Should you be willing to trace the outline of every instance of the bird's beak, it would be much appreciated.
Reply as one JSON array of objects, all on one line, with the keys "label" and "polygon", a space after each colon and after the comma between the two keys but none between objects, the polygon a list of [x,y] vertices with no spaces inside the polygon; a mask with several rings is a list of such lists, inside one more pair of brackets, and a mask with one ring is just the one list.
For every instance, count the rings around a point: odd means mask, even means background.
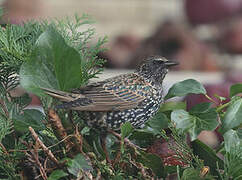
[{"label": "bird's beak", "polygon": [[165,62],[165,65],[168,67],[174,66],[180,64],[178,62],[174,61],[169,61]]}]

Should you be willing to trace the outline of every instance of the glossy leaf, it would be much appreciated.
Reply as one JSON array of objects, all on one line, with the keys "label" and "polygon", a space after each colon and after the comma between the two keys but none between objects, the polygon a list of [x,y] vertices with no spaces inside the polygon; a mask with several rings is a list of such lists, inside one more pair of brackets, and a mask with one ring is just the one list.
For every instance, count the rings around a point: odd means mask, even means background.
[{"label": "glossy leaf", "polygon": [[192,108],[189,112],[187,112],[183,110],[176,110],[171,113],[171,120],[176,123],[176,128],[182,130],[182,132],[189,132],[192,140],[195,140],[200,132],[203,130],[209,130],[211,131],[215,129],[218,125],[219,124],[217,120],[217,113],[215,109],[210,107],[211,103],[200,103],[202,104],[198,104]]},{"label": "glossy leaf", "polygon": [[41,94],[39,88],[40,87],[50,88],[63,90],[67,90],[79,87],[81,80],[81,68],[79,53],[73,48],[67,45],[62,37],[55,29],[49,28],[46,32],[42,33],[36,42],[33,52],[29,60],[21,66],[20,73],[20,82],[23,87],[27,90],[37,94]]},{"label": "glossy leaf", "polygon": [[148,121],[148,126],[152,128],[155,132],[153,133],[158,134],[159,134],[159,132],[163,129],[168,128],[168,124],[170,120],[167,117],[164,113],[160,112],[158,112],[152,119]]},{"label": "glossy leaf", "polygon": [[193,114],[206,113],[210,108],[212,103],[207,102],[203,103],[197,104],[191,108],[189,112]]},{"label": "glossy leaf", "polygon": [[140,151],[141,155],[138,160],[145,166],[152,169],[152,170],[158,178],[159,177],[164,177],[165,174],[164,169],[163,163],[160,157],[156,155],[148,153],[142,152],[141,153]]},{"label": "glossy leaf", "polygon": [[235,131],[236,130],[229,130],[223,135],[224,139],[224,145],[226,153],[225,154],[225,163],[226,167],[225,168],[227,176],[227,177],[231,177],[231,179],[241,179],[242,173],[242,139],[240,138],[240,134],[239,130]]},{"label": "glossy leaf", "polygon": [[93,136],[92,145],[93,148],[97,156],[101,159],[105,159],[105,154],[103,150],[101,139],[101,137],[97,136]]},{"label": "glossy leaf", "polygon": [[237,127],[242,123],[242,100],[241,98],[230,104],[227,110],[223,119],[222,120],[222,124],[220,132],[223,133],[224,133],[230,129]]},{"label": "glossy leaf", "polygon": [[41,130],[45,129],[44,123],[45,117],[43,113],[38,110],[34,109],[25,109],[22,114],[17,114],[13,116],[14,127],[17,132],[24,133],[29,131],[29,126],[36,130]]},{"label": "glossy leaf", "polygon": [[176,110],[171,113],[171,121],[173,121],[175,123],[176,129],[182,130],[182,132],[186,132],[193,127],[194,124],[193,123],[195,122],[195,118],[188,113],[187,111],[183,110]]},{"label": "glossy leaf", "polygon": [[159,112],[163,112],[176,110],[177,109],[181,109],[185,110],[186,108],[186,103],[184,102],[176,102],[170,101],[172,102],[167,102],[161,105],[160,110],[159,108]]},{"label": "glossy leaf", "polygon": [[165,95],[165,99],[168,99],[177,96],[181,97],[189,94],[206,94],[206,91],[202,84],[197,81],[193,79],[188,79],[174,84],[169,90],[166,96]]},{"label": "glossy leaf", "polygon": [[237,83],[239,84],[235,84],[230,87],[230,97],[232,97],[240,93],[242,93],[242,83]]},{"label": "glossy leaf", "polygon": [[153,129],[148,128],[146,129],[135,129],[129,137],[129,139],[133,141],[136,144],[141,147],[146,147],[150,146],[153,142],[155,138],[154,134],[157,134],[155,133],[154,133]]},{"label": "glossy leaf", "polygon": [[215,163],[218,163],[219,167],[222,168],[223,168],[223,161],[216,155],[215,151],[205,144],[199,140],[198,139],[191,142],[191,146],[195,155],[198,155],[199,158],[203,160],[204,160],[204,165],[209,166],[212,173],[212,174],[216,174],[217,172],[217,164]]},{"label": "glossy leaf", "polygon": [[57,180],[63,177],[65,177],[69,175],[62,170],[56,170],[52,172],[48,178],[48,180]]},{"label": "glossy leaf", "polygon": [[[223,136],[224,138],[225,148],[226,152],[230,152],[232,148],[233,149],[237,147],[242,146],[242,139],[240,139],[239,134],[238,135],[237,131],[230,129],[232,130],[227,131]],[[242,151],[242,148],[241,149]]]},{"label": "glossy leaf", "polygon": [[20,71],[20,83],[23,88],[28,91],[40,96],[44,96],[45,94],[38,88],[43,87],[44,87],[52,89],[59,89],[59,86],[56,78],[54,72],[48,67],[50,67],[50,63],[42,61],[40,57],[35,57],[33,56],[30,60],[22,64]]},{"label": "glossy leaf", "polygon": [[212,108],[210,107],[211,103],[202,103],[194,106],[189,112],[191,115],[195,117],[195,120],[193,128],[190,132],[191,138],[192,140],[196,139],[199,134],[202,130],[206,130],[211,131],[215,130],[216,128],[219,124],[218,119],[217,121],[218,116],[215,108]]},{"label": "glossy leaf", "polygon": [[78,177],[79,173],[82,171],[91,171],[93,170],[91,166],[89,165],[90,163],[86,160],[84,156],[80,154],[77,155],[73,158],[75,159],[71,159],[67,162],[67,166],[68,172],[77,177]]},{"label": "glossy leaf", "polygon": [[133,128],[130,122],[128,122],[124,123],[121,127],[121,137],[124,138],[129,136],[133,130]]}]

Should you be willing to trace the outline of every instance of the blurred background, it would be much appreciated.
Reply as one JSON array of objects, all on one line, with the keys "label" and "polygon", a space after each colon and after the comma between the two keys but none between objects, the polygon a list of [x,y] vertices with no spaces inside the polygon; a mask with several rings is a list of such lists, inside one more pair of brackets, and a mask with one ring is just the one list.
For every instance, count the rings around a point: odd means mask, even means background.
[{"label": "blurred background", "polygon": [[[242,82],[242,0],[148,0],[88,0],[15,0],[1,0],[0,2],[7,12],[2,23],[11,22],[11,23],[20,24],[24,21],[31,19],[38,19],[61,18],[68,16],[72,16],[76,13],[82,15],[83,13],[91,15],[96,21],[94,25],[97,33],[96,38],[107,35],[110,41],[105,46],[109,49],[104,53],[98,55],[107,60],[105,73],[99,76],[105,78],[122,73],[130,72],[146,57],[150,55],[160,55],[177,61],[181,64],[174,69],[167,76],[164,83],[166,90],[175,82],[190,78],[195,79],[203,83],[212,98],[215,94],[228,98],[228,91],[231,84]],[[188,109],[195,104],[207,100],[202,96],[187,96]],[[210,133],[208,132],[200,138],[205,138],[212,146],[216,145],[216,141],[205,136]]]}]

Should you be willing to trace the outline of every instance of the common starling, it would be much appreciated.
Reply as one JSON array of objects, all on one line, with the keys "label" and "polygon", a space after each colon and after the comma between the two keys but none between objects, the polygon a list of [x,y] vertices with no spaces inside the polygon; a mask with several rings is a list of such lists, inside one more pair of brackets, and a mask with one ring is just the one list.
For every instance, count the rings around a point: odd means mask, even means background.
[{"label": "common starling", "polygon": [[83,111],[86,122],[88,126],[98,129],[102,129],[119,130],[121,125],[126,122],[130,122],[133,126],[137,128],[141,126],[156,113],[163,102],[163,98],[162,94],[163,90],[162,86],[162,82],[170,66],[177,65],[176,62],[169,61],[162,57],[148,57],[145,61],[134,73],[124,74],[95,83],[90,84],[84,87],[74,90],[70,93],[43,88],[46,94],[47,94],[58,99],[64,103],[55,108],[73,109],[71,110]]}]

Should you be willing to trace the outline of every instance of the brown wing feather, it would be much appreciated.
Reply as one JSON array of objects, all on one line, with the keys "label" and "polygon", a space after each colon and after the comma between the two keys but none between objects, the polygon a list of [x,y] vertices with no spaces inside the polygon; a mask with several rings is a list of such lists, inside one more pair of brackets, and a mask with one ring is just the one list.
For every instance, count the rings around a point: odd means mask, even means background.
[{"label": "brown wing feather", "polygon": [[[134,73],[132,74],[127,74],[119,76],[96,83],[91,84],[81,88],[74,90],[71,95],[68,93],[69,100],[64,100],[66,103],[63,104],[62,108],[68,108],[76,110],[85,111],[110,111],[130,109],[135,107],[142,101],[146,98],[147,92],[151,94],[152,90],[151,86],[143,79],[139,76]],[[61,93],[59,91],[58,96],[55,96],[49,92],[48,94],[57,98],[63,101],[63,98],[59,97]],[[91,103],[83,104],[82,99],[83,101],[83,95],[85,99],[89,99]],[[146,87],[146,94],[143,94],[142,91]]]},{"label": "brown wing feather", "polygon": [[92,84],[74,91],[74,92],[78,92],[84,95],[88,99],[92,100],[92,104],[85,106],[78,106],[72,108],[77,110],[94,111],[110,111],[130,109],[135,107],[142,101],[146,98],[144,94],[139,93],[145,86],[151,94],[152,92],[151,86],[138,75],[133,73],[134,74],[127,74],[123,75],[100,82]]}]

